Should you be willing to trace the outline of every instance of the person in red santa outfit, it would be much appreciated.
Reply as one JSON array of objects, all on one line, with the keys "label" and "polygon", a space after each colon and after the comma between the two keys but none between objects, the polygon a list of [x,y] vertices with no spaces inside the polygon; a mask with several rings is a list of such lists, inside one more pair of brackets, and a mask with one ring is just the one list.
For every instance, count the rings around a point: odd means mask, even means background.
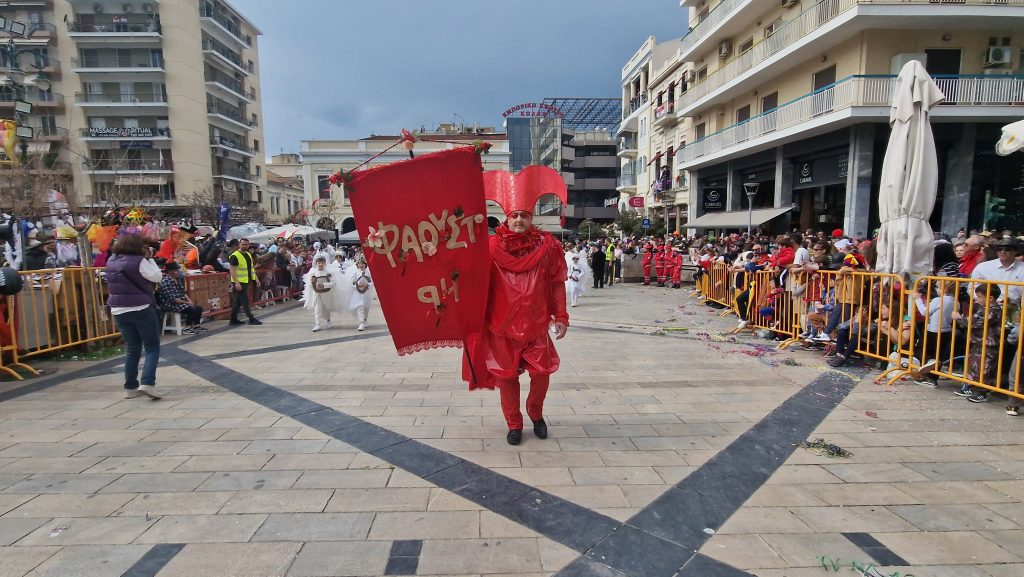
[{"label": "person in red santa outfit", "polygon": [[[533,225],[533,210],[541,194],[557,194],[565,203],[566,191],[564,183],[558,173],[542,167],[528,167],[513,180],[488,179],[489,173],[485,173],[485,193],[506,211],[507,220],[496,228],[489,245],[491,261],[490,283],[483,335],[467,343],[467,356],[464,363],[463,377],[470,381],[470,388],[499,388],[501,405],[508,426],[507,441],[514,446],[522,441],[523,418],[520,408],[520,376],[524,371],[530,374],[529,394],[526,401],[526,410],[538,438],[545,439],[548,435],[547,425],[543,417],[543,407],[551,376],[559,368],[560,360],[551,337],[553,332],[556,340],[565,337],[569,323],[566,307],[566,290],[567,268],[562,247],[558,241]],[[519,179],[529,171],[528,178]]]},{"label": "person in red santa outfit", "polygon": [[671,260],[671,269],[672,289],[678,289],[681,287],[681,273],[683,262],[683,256],[679,244],[672,247]]},{"label": "person in red santa outfit", "polygon": [[655,250],[654,257],[654,265],[657,278],[657,286],[664,287],[666,282],[668,267],[668,262],[666,259],[667,250],[660,244]]},{"label": "person in red santa outfit", "polygon": [[646,243],[644,246],[644,253],[642,257],[643,281],[643,286],[649,286],[651,283],[651,271],[654,258],[654,246],[650,243]]}]

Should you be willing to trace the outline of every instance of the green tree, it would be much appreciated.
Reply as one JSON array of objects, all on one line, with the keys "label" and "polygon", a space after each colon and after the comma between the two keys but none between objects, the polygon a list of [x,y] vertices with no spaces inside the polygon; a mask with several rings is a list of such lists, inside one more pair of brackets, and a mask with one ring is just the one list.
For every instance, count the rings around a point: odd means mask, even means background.
[{"label": "green tree", "polygon": [[578,234],[584,239],[588,239],[597,238],[604,235],[603,228],[591,219],[584,219],[578,227]]},{"label": "green tree", "polygon": [[631,236],[642,232],[640,216],[634,211],[620,211],[614,222],[625,236]]}]

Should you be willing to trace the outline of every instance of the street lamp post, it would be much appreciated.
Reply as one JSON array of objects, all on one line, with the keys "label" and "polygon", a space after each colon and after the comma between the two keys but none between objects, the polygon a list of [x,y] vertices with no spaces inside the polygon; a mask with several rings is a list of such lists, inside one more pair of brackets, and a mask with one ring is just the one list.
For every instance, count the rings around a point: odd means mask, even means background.
[{"label": "street lamp post", "polygon": [[748,241],[752,233],[752,204],[754,199],[758,192],[760,184],[759,182],[745,182],[743,184],[744,190],[748,199],[748,229],[747,233]]}]

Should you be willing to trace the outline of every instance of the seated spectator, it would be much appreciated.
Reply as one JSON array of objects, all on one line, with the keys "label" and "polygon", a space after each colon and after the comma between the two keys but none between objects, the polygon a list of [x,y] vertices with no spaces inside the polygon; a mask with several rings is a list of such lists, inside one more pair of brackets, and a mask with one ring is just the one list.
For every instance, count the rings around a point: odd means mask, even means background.
[{"label": "seated spectator", "polygon": [[183,332],[193,334],[207,330],[201,327],[203,308],[193,303],[186,293],[181,276],[180,265],[173,261],[166,264],[165,273],[157,289],[157,296],[159,307],[164,312],[176,312],[181,314],[186,327]]},{"label": "seated spectator", "polygon": [[[974,292],[974,300],[969,317],[958,312],[953,312],[953,318],[963,328],[969,329],[969,342],[966,374],[967,380],[994,385],[999,362],[1000,341],[1003,325],[1003,308],[1000,297],[1001,291],[997,284],[976,284]],[[965,383],[954,393],[976,403],[988,402],[988,390],[977,391]]]}]

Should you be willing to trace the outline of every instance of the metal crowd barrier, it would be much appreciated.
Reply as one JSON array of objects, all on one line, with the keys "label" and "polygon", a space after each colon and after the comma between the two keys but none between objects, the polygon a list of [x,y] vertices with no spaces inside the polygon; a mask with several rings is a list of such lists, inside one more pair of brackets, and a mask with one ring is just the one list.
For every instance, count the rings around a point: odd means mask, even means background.
[{"label": "metal crowd barrier", "polygon": [[[735,284],[721,283],[729,269],[724,265],[715,265],[695,289],[704,299],[729,306],[737,315],[742,316],[735,296],[749,288],[748,328],[768,330],[786,339],[779,345],[782,349],[799,340],[811,321],[821,330],[827,322],[829,313],[838,308],[839,322],[835,334],[845,330],[854,343],[855,352],[867,358],[890,363],[875,381],[887,379],[890,384],[901,378],[919,374],[923,365],[929,365],[931,375],[978,388],[1024,399],[1024,387],[1021,383],[1023,343],[1020,334],[1024,311],[1021,305],[1024,282],[984,281],[943,277],[922,277],[909,291],[897,275],[862,271],[826,271],[793,273],[790,280],[780,285],[773,272],[737,273]],[[722,286],[735,287],[735,294],[723,297]],[[955,304],[953,312],[941,305],[944,297]],[[832,305],[830,310],[818,311],[819,305]]]},{"label": "metal crowd barrier", "polygon": [[[1024,283],[953,278],[928,276],[920,278],[905,298],[916,322],[907,322],[909,335],[900,353],[906,360],[906,367],[896,367],[885,373],[891,383],[906,376],[922,373],[921,367],[934,361],[927,373],[979,389],[1024,399],[1021,383],[1021,359],[1024,346],[1020,337],[1022,319],[1021,296],[1024,292]],[[955,302],[953,311],[947,311],[950,305],[942,306],[944,299]]]}]

